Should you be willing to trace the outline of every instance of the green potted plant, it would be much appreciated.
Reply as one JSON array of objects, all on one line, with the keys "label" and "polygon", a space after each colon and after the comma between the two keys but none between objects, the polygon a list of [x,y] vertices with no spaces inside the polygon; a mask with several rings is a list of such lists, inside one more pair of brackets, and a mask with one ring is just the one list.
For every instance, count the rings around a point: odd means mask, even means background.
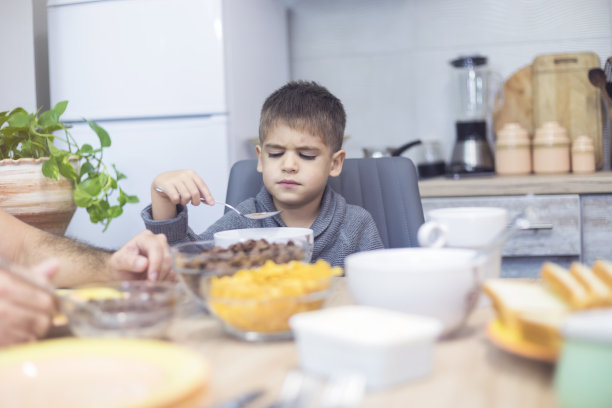
[{"label": "green potted plant", "polygon": [[[113,166],[109,167],[103,160],[104,149],[110,147],[111,140],[107,132],[94,121],[86,121],[97,136],[100,144],[98,148],[88,144],[79,145],[69,132],[69,127],[61,122],[60,118],[67,106],[67,100],[56,104],[52,109],[30,113],[20,107],[0,114],[0,170],[7,173],[0,172],[0,206],[28,222],[41,217],[20,210],[35,207],[37,203],[25,204],[11,197],[11,191],[27,193],[30,189],[47,188],[47,192],[39,196],[34,200],[46,202],[61,194],[56,189],[63,185],[68,187],[70,196],[68,205],[73,207],[63,228],[48,228],[54,232],[64,233],[76,206],[86,208],[92,223],[102,223],[105,232],[113,218],[121,216],[125,203],[138,203],[138,198],[125,192],[119,185],[119,181],[127,177]],[[25,181],[19,176],[15,176],[15,168],[21,164],[36,165],[45,180]],[[57,218],[60,212],[66,213],[64,202],[62,210],[51,210],[47,217]],[[11,205],[14,211],[10,211]]]}]

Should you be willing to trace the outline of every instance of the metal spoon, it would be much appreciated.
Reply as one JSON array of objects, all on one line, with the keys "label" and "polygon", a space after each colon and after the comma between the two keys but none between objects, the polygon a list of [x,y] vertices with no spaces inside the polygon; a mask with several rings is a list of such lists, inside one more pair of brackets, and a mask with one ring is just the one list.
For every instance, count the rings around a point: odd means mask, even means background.
[{"label": "metal spoon", "polygon": [[588,77],[591,84],[600,89],[605,99],[608,106],[612,103],[608,94],[606,87],[606,74],[604,70],[600,68],[591,68],[588,73]]},{"label": "metal spoon", "polygon": [[[257,213],[252,213],[244,214],[242,213],[234,207],[229,204],[220,201],[216,201],[215,204],[223,205],[237,213],[239,215],[246,218],[257,220],[268,218],[276,215],[282,212],[282,211],[261,212]],[[154,190],[167,196],[164,190],[157,186],[153,188]],[[206,201],[202,196],[201,199],[204,203]]]}]

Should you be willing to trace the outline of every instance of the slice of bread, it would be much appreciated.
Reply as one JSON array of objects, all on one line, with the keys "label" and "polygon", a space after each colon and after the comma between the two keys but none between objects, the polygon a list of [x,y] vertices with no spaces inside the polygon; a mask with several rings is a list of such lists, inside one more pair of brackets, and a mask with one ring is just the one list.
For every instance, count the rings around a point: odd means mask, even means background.
[{"label": "slice of bread", "polygon": [[573,262],[570,267],[570,273],[586,290],[589,296],[589,306],[594,307],[603,307],[611,304],[612,296],[612,290],[587,266],[578,262]]},{"label": "slice of bread", "polygon": [[597,260],[593,265],[593,271],[612,291],[612,263],[607,261],[601,260]]},{"label": "slice of bread", "polygon": [[518,316],[522,338],[531,343],[539,345],[553,351],[559,351],[562,344],[561,328],[565,318],[568,314],[568,310],[560,310],[556,311],[548,310],[544,311],[540,310],[531,310],[522,313]]},{"label": "slice of bread", "polygon": [[557,294],[574,309],[582,309],[590,305],[589,295],[586,290],[577,279],[572,276],[568,270],[552,262],[543,262],[541,270],[541,276],[550,289]]},{"label": "slice of bread", "polygon": [[555,316],[567,314],[569,310],[568,306],[544,287],[536,282],[518,281],[507,279],[493,279],[485,281],[483,288],[484,292],[491,298],[493,306],[503,325],[509,329],[522,333],[521,315],[535,312],[540,315],[550,314]]}]

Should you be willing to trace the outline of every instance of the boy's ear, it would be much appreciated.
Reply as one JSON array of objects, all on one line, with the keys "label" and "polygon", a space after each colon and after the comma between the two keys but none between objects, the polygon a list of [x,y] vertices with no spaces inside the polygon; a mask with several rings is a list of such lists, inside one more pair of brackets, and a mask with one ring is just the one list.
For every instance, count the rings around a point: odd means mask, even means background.
[{"label": "boy's ear", "polygon": [[342,170],[343,164],[344,161],[346,156],[346,152],[343,150],[339,150],[332,155],[331,167],[329,175],[331,177],[336,177],[340,175]]},{"label": "boy's ear", "polygon": [[255,148],[256,150],[258,160],[257,165],[257,171],[260,173],[264,172],[263,171],[261,157],[261,146],[257,144]]}]

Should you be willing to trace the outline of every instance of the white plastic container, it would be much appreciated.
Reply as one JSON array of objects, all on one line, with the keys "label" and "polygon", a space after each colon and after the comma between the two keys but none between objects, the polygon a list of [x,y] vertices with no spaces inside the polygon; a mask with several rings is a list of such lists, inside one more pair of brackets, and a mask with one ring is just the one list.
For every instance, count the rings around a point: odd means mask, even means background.
[{"label": "white plastic container", "polygon": [[399,312],[364,306],[353,305],[336,307],[294,315],[289,321],[296,340],[301,368],[305,371],[326,377],[358,373],[363,376],[369,389],[379,389],[425,376],[432,371],[433,348],[435,341],[442,331],[442,324],[436,319],[406,314]]}]

